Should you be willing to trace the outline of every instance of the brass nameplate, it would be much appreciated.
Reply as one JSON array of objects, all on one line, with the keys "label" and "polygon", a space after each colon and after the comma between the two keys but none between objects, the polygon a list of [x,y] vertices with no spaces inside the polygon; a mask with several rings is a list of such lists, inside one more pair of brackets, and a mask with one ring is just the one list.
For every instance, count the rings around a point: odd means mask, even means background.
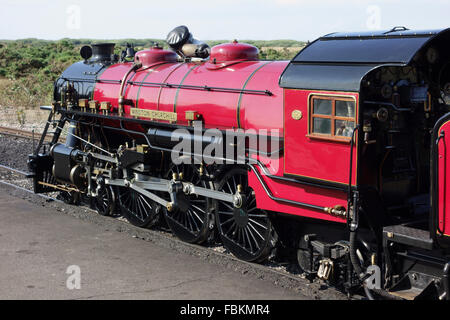
[{"label": "brass nameplate", "polygon": [[153,119],[169,121],[173,122],[177,121],[177,114],[178,113],[153,110],[134,108],[130,108],[130,114],[131,116],[148,118]]}]

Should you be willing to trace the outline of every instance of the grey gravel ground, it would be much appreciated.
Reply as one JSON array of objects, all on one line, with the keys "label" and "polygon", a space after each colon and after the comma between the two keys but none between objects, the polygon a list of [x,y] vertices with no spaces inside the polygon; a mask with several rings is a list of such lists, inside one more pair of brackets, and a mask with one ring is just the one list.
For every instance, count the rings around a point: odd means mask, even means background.
[{"label": "grey gravel ground", "polygon": [[16,169],[23,170],[27,170],[27,159],[28,155],[32,153],[32,143],[27,139],[18,138],[12,137],[5,135],[0,134],[0,164],[12,167]]},{"label": "grey gravel ground", "polygon": [[[0,235],[2,245],[0,249],[0,299],[183,299],[239,299],[308,299],[301,293],[277,286],[270,282],[253,278],[230,269],[225,266],[211,263],[185,252],[173,252],[155,243],[146,243],[137,238],[116,231],[102,224],[95,224],[80,220],[45,206],[36,207],[33,203],[10,194],[5,187],[0,186]],[[73,288],[74,282],[69,281],[74,265],[80,272],[80,288]]]},{"label": "grey gravel ground", "polygon": [[[76,207],[67,205],[60,202],[46,200],[36,195],[2,185],[2,192],[27,200],[37,207],[48,208],[50,214],[58,213],[78,219],[99,226],[104,230],[118,232],[130,238],[140,239],[146,241],[148,246],[156,246],[170,252],[174,255],[187,255],[196,257],[200,260],[223,268],[256,280],[263,280],[280,288],[289,290],[309,299],[348,299],[345,295],[318,282],[311,283],[303,278],[294,267],[288,264],[276,263],[268,263],[264,266],[255,264],[246,263],[235,258],[219,245],[206,248],[187,244],[178,240],[169,233],[162,230],[151,230],[138,228],[131,225],[122,218],[113,218],[100,216],[86,207]],[[27,170],[26,163],[27,156],[31,149],[31,144],[30,140],[0,136],[0,164],[7,165],[22,170]],[[0,180],[15,184],[27,189],[31,189],[31,182],[18,175],[0,168]]]}]

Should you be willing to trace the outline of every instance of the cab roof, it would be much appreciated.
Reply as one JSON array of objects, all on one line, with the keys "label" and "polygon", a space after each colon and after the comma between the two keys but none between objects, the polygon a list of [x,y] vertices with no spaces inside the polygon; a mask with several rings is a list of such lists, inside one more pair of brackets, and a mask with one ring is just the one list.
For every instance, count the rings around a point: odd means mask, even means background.
[{"label": "cab roof", "polygon": [[326,35],[309,44],[294,57],[280,77],[280,86],[284,88],[293,88],[319,90],[350,91],[359,92],[361,80],[371,71],[382,66],[405,66],[411,63],[418,52],[427,45],[430,41],[439,37],[445,37],[448,41],[450,37],[450,29],[428,30],[413,31],[400,26],[390,30],[373,32],[349,33],[334,33]]}]

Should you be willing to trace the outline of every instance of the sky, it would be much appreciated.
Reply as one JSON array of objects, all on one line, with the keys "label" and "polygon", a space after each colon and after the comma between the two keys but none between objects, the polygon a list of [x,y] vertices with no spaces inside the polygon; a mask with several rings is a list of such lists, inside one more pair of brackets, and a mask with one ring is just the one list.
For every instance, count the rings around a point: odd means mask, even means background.
[{"label": "sky", "polygon": [[64,38],[116,39],[131,38],[165,38],[169,31],[179,25],[186,25],[198,40],[229,40],[233,39],[272,40],[276,39],[311,40],[332,32],[379,30],[390,29],[395,26],[404,26],[410,29],[434,29],[450,27],[450,0],[253,0],[169,0],[165,1],[143,0],[124,1],[104,0],[0,0],[0,39],[11,39],[34,38],[53,40]]}]

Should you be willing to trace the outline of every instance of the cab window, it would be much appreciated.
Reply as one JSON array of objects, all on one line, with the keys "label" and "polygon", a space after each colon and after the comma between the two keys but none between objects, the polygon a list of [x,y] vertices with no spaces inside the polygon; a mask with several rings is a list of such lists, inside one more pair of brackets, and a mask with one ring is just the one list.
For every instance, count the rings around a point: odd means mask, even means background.
[{"label": "cab window", "polygon": [[312,96],[310,103],[310,115],[309,136],[315,137],[328,138],[331,140],[350,140],[355,125],[356,113],[356,103],[354,99],[342,97],[322,96]]}]

